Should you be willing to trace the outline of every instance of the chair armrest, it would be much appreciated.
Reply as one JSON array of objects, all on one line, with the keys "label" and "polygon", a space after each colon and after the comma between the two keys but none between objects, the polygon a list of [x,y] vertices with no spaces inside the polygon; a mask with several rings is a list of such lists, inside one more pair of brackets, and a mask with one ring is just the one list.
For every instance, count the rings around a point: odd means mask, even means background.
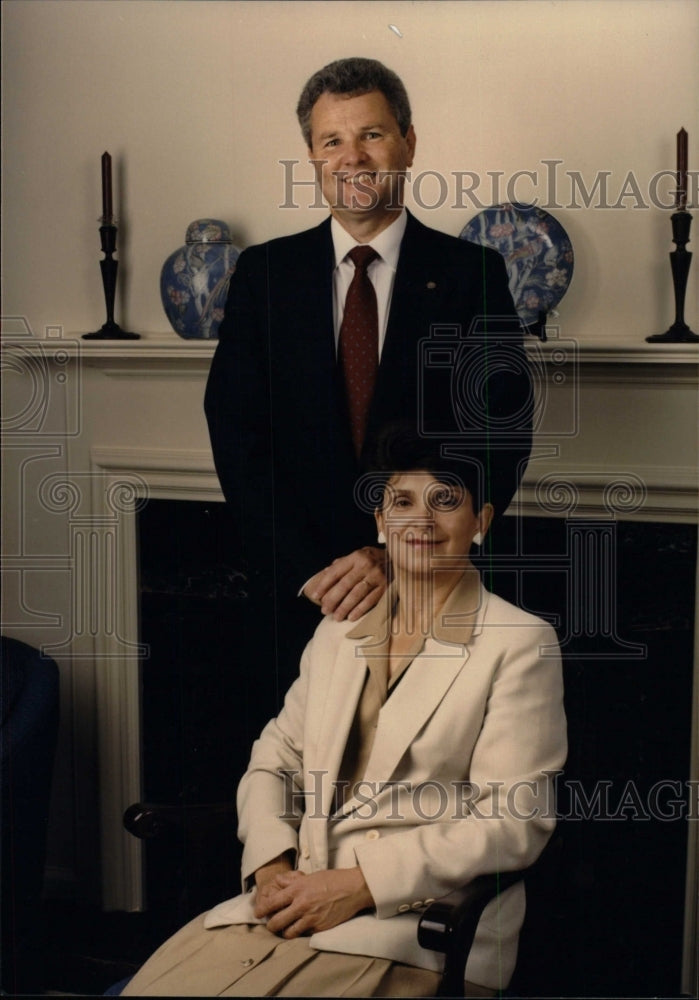
[{"label": "chair armrest", "polygon": [[563,839],[558,828],[549,840],[539,857],[530,867],[521,870],[484,874],[432,903],[423,913],[418,924],[418,942],[422,947],[444,953],[445,961],[441,983],[437,992],[438,996],[463,996],[465,969],[480,917],[485,907],[492,899],[521,880],[534,883],[542,878],[550,879],[561,863]]},{"label": "chair armrest", "polygon": [[159,837],[170,830],[178,829],[190,834],[205,835],[213,829],[220,828],[227,822],[232,823],[235,818],[235,804],[230,801],[217,803],[195,804],[135,803],[127,808],[123,817],[124,826],[129,833],[141,839],[150,839]]},{"label": "chair armrest", "polygon": [[446,962],[437,996],[463,996],[465,967],[483,909],[491,900],[524,877],[525,871],[511,871],[501,873],[485,874],[434,902],[423,912],[418,925],[418,942],[422,947],[444,953]]}]

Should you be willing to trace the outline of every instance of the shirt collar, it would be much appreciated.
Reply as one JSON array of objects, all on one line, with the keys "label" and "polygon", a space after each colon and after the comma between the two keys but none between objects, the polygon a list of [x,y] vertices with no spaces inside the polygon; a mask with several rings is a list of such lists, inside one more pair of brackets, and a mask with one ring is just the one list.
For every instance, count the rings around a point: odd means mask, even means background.
[{"label": "shirt collar", "polygon": [[[487,599],[488,593],[481,584],[478,571],[473,568],[464,573],[447,598],[436,621],[433,623],[432,636],[439,641],[451,644],[464,645],[469,643],[474,633],[479,631]],[[347,638],[380,638],[387,634],[388,626],[397,597],[396,586],[392,583],[379,603],[373,608],[346,634]]]},{"label": "shirt collar", "polygon": [[[397,269],[401,243],[407,224],[407,212],[404,207],[395,220],[375,238],[370,241],[370,245],[374,248],[384,262],[395,270]],[[359,244],[333,216],[331,220],[331,233],[333,241],[336,266],[343,261],[349,251]]]}]

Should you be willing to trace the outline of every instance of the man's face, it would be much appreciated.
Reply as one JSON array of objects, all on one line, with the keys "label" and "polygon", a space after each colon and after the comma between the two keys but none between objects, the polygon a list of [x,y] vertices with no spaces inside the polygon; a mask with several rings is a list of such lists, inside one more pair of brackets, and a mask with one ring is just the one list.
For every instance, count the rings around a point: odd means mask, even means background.
[{"label": "man's face", "polygon": [[406,135],[402,136],[397,122],[384,95],[378,90],[358,96],[351,96],[323,93],[314,106],[311,115],[311,144],[308,155],[316,162],[316,170],[324,197],[337,218],[374,216],[380,218],[402,207],[404,173],[412,165],[415,147],[415,134],[411,124]]}]

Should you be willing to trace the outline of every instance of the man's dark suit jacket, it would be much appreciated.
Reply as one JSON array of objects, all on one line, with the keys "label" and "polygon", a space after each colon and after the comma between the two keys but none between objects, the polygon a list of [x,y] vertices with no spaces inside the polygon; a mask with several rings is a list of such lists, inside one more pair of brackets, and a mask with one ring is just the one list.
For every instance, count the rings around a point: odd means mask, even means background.
[{"label": "man's dark suit jacket", "polygon": [[[249,570],[273,582],[273,590],[294,593],[303,582],[337,557],[363,545],[375,544],[376,530],[369,510],[359,510],[352,496],[359,468],[351,446],[342,385],[338,375],[333,322],[333,248],[329,218],[316,228],[244,250],[233,275],[207,389],[205,405],[217,471],[225,497],[234,507]],[[448,444],[477,444],[484,455],[497,509],[504,509],[517,487],[517,464],[526,463],[531,445],[531,394],[520,326],[508,288],[505,264],[498,253],[427,228],[409,214],[395,279],[384,345],[368,424],[367,441],[387,422],[404,419]]]}]

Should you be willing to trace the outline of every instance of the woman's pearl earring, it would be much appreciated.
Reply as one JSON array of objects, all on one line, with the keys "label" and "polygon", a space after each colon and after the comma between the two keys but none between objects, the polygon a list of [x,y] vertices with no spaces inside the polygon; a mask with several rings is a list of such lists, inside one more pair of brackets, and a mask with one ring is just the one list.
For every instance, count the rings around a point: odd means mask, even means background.
[{"label": "woman's pearl earring", "polygon": [[381,529],[378,534],[377,540],[378,544],[385,544],[386,542],[386,538],[384,533]]},{"label": "woman's pearl earring", "polygon": [[481,531],[477,531],[479,532],[476,532],[473,538],[473,542],[477,545],[481,545],[483,541],[483,536]]}]

